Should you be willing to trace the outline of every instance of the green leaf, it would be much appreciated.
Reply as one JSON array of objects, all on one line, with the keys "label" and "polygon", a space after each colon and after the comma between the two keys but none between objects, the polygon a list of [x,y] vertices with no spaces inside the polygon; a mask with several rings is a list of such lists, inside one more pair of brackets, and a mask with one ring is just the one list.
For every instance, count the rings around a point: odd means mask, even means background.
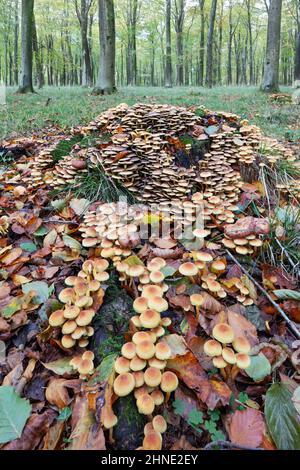
[{"label": "green leaf", "polygon": [[17,394],[12,386],[0,386],[0,444],[6,443],[21,437],[25,424],[31,413],[32,408],[28,400],[22,398]]},{"label": "green leaf", "polygon": [[82,245],[76,240],[68,235],[64,234],[66,235],[63,235],[63,241],[65,245],[75,251],[79,251],[79,253],[82,249]]},{"label": "green leaf", "polygon": [[160,270],[164,275],[165,277],[169,277],[173,276],[173,274],[177,271],[176,268],[167,265],[160,269]]},{"label": "green leaf", "polygon": [[46,369],[53,371],[55,374],[60,375],[69,374],[73,372],[74,372],[74,370],[70,363],[71,358],[65,357],[66,358],[59,359],[55,361],[53,361],[49,363],[42,363]]},{"label": "green leaf", "polygon": [[226,439],[225,435],[222,431],[218,430],[217,430],[211,434],[211,439],[213,442],[221,440],[225,441]]},{"label": "green leaf", "polygon": [[197,410],[198,409],[194,409],[189,413],[188,418],[188,423],[193,426],[197,426],[203,423],[203,414],[202,412]]},{"label": "green leaf", "polygon": [[292,394],[287,387],[287,386],[281,383],[274,383],[268,390],[266,394],[265,405],[265,415],[268,428],[273,440],[279,450],[300,450],[300,425],[297,419],[294,406],[292,402]]},{"label": "green leaf", "polygon": [[245,369],[245,370],[249,377],[250,377],[256,382],[258,382],[262,380],[271,373],[271,365],[270,363],[263,353],[258,354],[260,355],[250,357],[251,361],[251,363],[249,367]]},{"label": "green leaf", "polygon": [[59,210],[61,210],[65,208],[66,206],[66,199],[58,199],[54,201],[51,201],[51,205],[54,209]]},{"label": "green leaf", "polygon": [[294,391],[292,398],[293,403],[296,409],[298,414],[300,415],[300,386],[298,386]]},{"label": "green leaf", "polygon": [[208,410],[208,414],[210,417],[212,421],[218,421],[220,418],[220,411],[217,409],[213,410]]},{"label": "green leaf", "polygon": [[21,310],[21,305],[19,305],[16,301],[12,301],[11,303],[4,308],[3,309],[1,312],[1,314],[4,318],[8,319],[12,317],[16,312]]},{"label": "green leaf", "polygon": [[249,399],[249,395],[248,397],[247,393],[243,392],[240,392],[238,396],[238,400],[242,403],[246,403]]},{"label": "green leaf", "polygon": [[27,242],[29,243],[22,243],[20,244],[20,248],[24,249],[23,250],[28,252],[31,253],[35,252],[37,250],[37,246],[32,242]]},{"label": "green leaf", "polygon": [[103,359],[101,363],[96,369],[96,373],[89,383],[91,384],[100,383],[105,381],[109,378],[113,371],[114,367],[114,363],[118,355],[114,353],[110,354]]},{"label": "green leaf", "polygon": [[37,295],[36,298],[36,303],[41,304],[45,303],[48,299],[50,294],[48,285],[46,282],[42,281],[36,281],[22,285],[22,290],[25,295],[31,291],[35,291]]},{"label": "green leaf", "polygon": [[259,331],[265,331],[265,321],[262,315],[262,314],[261,310],[255,305],[245,307],[245,312],[244,316],[253,324],[254,324]]},{"label": "green leaf", "polygon": [[57,418],[58,421],[67,421],[70,417],[72,414],[72,409],[69,407],[64,407],[60,412],[59,416]]},{"label": "green leaf", "polygon": [[207,420],[206,422],[205,420],[205,425],[204,425],[206,430],[211,434],[215,433],[217,430],[216,426],[216,422],[211,420]]},{"label": "green leaf", "polygon": [[34,231],[34,236],[39,237],[41,237],[47,234],[48,233],[48,229],[45,227],[41,226],[35,233]]},{"label": "green leaf", "polygon": [[293,300],[300,301],[300,292],[291,290],[289,289],[280,289],[278,290],[274,290],[273,293],[275,294],[278,299],[285,300]]},{"label": "green leaf", "polygon": [[178,415],[182,416],[184,414],[185,410],[185,405],[183,400],[177,399],[173,401],[173,404],[174,412]]}]

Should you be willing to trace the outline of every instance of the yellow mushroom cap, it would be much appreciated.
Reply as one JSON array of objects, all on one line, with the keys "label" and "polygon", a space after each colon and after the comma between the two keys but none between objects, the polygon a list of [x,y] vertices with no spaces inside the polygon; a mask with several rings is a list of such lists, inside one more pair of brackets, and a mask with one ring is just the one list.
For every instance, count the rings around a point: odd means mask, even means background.
[{"label": "yellow mushroom cap", "polygon": [[149,333],[148,332],[140,331],[133,334],[132,340],[136,345],[141,342],[147,340],[151,340],[151,337]]},{"label": "yellow mushroom cap", "polygon": [[129,266],[127,270],[126,269],[126,274],[131,277],[138,277],[142,275],[143,275],[145,269],[144,266],[140,265],[132,265],[134,266]]},{"label": "yellow mushroom cap", "polygon": [[162,342],[157,343],[155,347],[155,354],[156,358],[162,361],[168,360],[170,358],[171,354],[171,350],[169,346],[165,341],[160,341]]},{"label": "yellow mushroom cap", "polygon": [[161,382],[160,386],[163,391],[166,392],[173,392],[178,386],[178,379],[176,375],[172,372],[168,371],[163,373]]},{"label": "yellow mushroom cap", "polygon": [[64,316],[64,311],[62,310],[57,310],[51,314],[48,321],[49,321],[50,326],[55,327],[62,326],[66,320]]},{"label": "yellow mushroom cap", "polygon": [[91,280],[88,284],[88,290],[92,292],[97,292],[100,288],[101,286],[99,281],[95,279]]},{"label": "yellow mushroom cap", "polygon": [[67,304],[68,304],[72,303],[75,299],[75,292],[73,288],[69,287],[64,289],[60,292],[60,293],[58,297],[61,302]]},{"label": "yellow mushroom cap", "polygon": [[161,324],[163,327],[167,327],[171,325],[172,323],[172,322],[171,318],[167,317],[165,317],[161,319]]},{"label": "yellow mushroom cap", "polygon": [[153,432],[154,430],[154,426],[153,428],[152,422],[148,422],[144,427],[144,435],[146,436],[149,432]]},{"label": "yellow mushroom cap", "polygon": [[148,394],[142,394],[137,398],[137,402],[136,402],[139,413],[147,415],[149,415],[153,413],[155,406],[155,404],[153,398]]},{"label": "yellow mushroom cap", "polygon": [[135,385],[135,381],[134,376],[130,373],[123,373],[118,376],[115,380],[113,386],[114,391],[117,396],[123,397],[129,395],[134,389]]},{"label": "yellow mushroom cap", "polygon": [[140,320],[138,315],[133,315],[135,316],[132,316],[130,320],[133,324],[135,327],[140,328],[141,326]]},{"label": "yellow mushroom cap", "polygon": [[232,343],[232,344],[234,348],[238,353],[242,353],[247,354],[250,352],[251,348],[251,346],[248,340],[244,337],[240,337],[242,336],[235,338]]},{"label": "yellow mushroom cap", "polygon": [[162,375],[159,369],[152,367],[150,367],[146,369],[144,373],[144,380],[147,385],[151,387],[156,387],[161,383],[161,379]]},{"label": "yellow mushroom cap", "polygon": [[129,343],[125,343],[122,347],[121,352],[124,357],[125,358],[130,359],[130,360],[134,358],[136,354],[136,345],[132,342],[127,342]]},{"label": "yellow mushroom cap", "polygon": [[82,375],[86,375],[90,374],[93,370],[94,368],[93,361],[89,359],[82,359],[78,366],[78,372]]},{"label": "yellow mushroom cap", "polygon": [[167,428],[167,424],[166,421],[162,415],[157,415],[153,418],[152,425],[155,431],[159,432],[161,434],[165,432]]},{"label": "yellow mushroom cap", "polygon": [[180,275],[181,274],[185,276],[193,276],[197,275],[198,271],[198,270],[197,266],[194,263],[189,262],[183,263],[179,268]]},{"label": "yellow mushroom cap", "polygon": [[89,344],[89,340],[85,338],[81,338],[78,342],[78,346],[82,348],[84,348]]},{"label": "yellow mushroom cap", "polygon": [[87,310],[82,310],[76,319],[76,322],[78,326],[86,326],[90,324],[95,314],[95,311],[91,309]]},{"label": "yellow mushroom cap", "polygon": [[117,373],[120,374],[126,373],[130,371],[130,360],[123,357],[118,357],[120,358],[117,358],[114,364],[114,368]]},{"label": "yellow mushroom cap", "polygon": [[156,338],[159,338],[165,335],[165,330],[160,324],[159,326],[153,329],[151,329],[150,333],[154,333],[156,336]]},{"label": "yellow mushroom cap", "polygon": [[156,257],[152,259],[150,263],[157,263],[160,267],[161,268],[165,267],[166,266],[166,262],[163,258],[159,257]]},{"label": "yellow mushroom cap", "polygon": [[156,310],[158,312],[163,312],[167,310],[168,310],[168,302],[163,298],[159,296],[157,296],[149,299],[149,308],[152,309]]},{"label": "yellow mushroom cap", "polygon": [[80,327],[78,326],[71,335],[74,340],[78,340],[84,336],[86,335],[86,328],[84,327]]},{"label": "yellow mushroom cap", "polygon": [[205,262],[211,262],[213,259],[212,255],[209,253],[200,251],[198,252],[197,253],[197,260]]},{"label": "yellow mushroom cap", "polygon": [[61,340],[61,343],[64,348],[68,349],[72,348],[75,344],[75,340],[69,335],[64,335]]},{"label": "yellow mushroom cap", "polygon": [[214,260],[210,266],[210,270],[214,273],[218,273],[224,271],[226,269],[226,265],[224,261],[220,260],[216,260],[215,262]]},{"label": "yellow mushroom cap", "polygon": [[249,367],[251,363],[251,360],[249,355],[242,353],[237,353],[236,356],[236,362],[237,366],[241,369],[245,369]]},{"label": "yellow mushroom cap", "polygon": [[142,359],[149,359],[154,356],[155,352],[155,348],[153,342],[149,340],[145,340],[140,342],[136,345],[136,352],[139,358],[140,357]]},{"label": "yellow mushroom cap", "polygon": [[154,431],[147,433],[147,435],[145,435],[143,442],[143,450],[161,450],[162,448],[162,441],[161,436],[158,432]]},{"label": "yellow mushroom cap", "polygon": [[113,413],[113,411],[110,407],[106,406],[105,405],[102,409],[101,414],[101,420],[103,425],[105,429],[110,429],[114,427],[117,424],[118,420],[117,416]]},{"label": "yellow mushroom cap", "polygon": [[163,292],[160,286],[150,284],[146,286],[144,286],[142,292],[142,296],[147,298],[148,299],[158,296],[162,297],[163,293]]},{"label": "yellow mushroom cap", "polygon": [[164,396],[162,392],[158,389],[156,389],[151,393],[151,397],[152,397],[156,406],[160,406],[164,401]]},{"label": "yellow mushroom cap", "polygon": [[208,289],[212,292],[214,293],[218,292],[222,290],[222,288],[219,282],[215,280],[208,278],[206,281]]},{"label": "yellow mushroom cap", "polygon": [[160,325],[161,318],[160,314],[156,311],[151,309],[147,309],[147,310],[140,314],[140,321],[143,328],[155,328]]},{"label": "yellow mushroom cap", "polygon": [[135,356],[130,362],[130,369],[133,371],[139,371],[143,370],[146,366],[146,364],[147,364],[145,360],[140,358],[137,356]]},{"label": "yellow mushroom cap", "polygon": [[144,297],[138,297],[133,303],[133,308],[136,312],[141,313],[148,309],[148,299]]},{"label": "yellow mushroom cap", "polygon": [[163,282],[164,278],[165,278],[164,274],[160,271],[151,271],[149,277],[151,282],[160,284],[159,283]]},{"label": "yellow mushroom cap", "polygon": [[67,335],[71,334],[75,331],[77,327],[77,323],[73,320],[69,320],[65,322],[62,327],[62,334]]},{"label": "yellow mushroom cap", "polygon": [[213,365],[217,368],[225,368],[227,366],[227,362],[224,360],[222,356],[216,356],[214,357],[213,358]]},{"label": "yellow mushroom cap", "polygon": [[137,372],[133,372],[133,374],[135,381],[135,386],[136,388],[141,387],[144,385],[144,373],[141,371],[135,371]]},{"label": "yellow mushroom cap", "polygon": [[96,271],[101,272],[105,271],[109,266],[109,262],[105,259],[101,259],[99,258],[94,260],[94,269],[95,267]]},{"label": "yellow mushroom cap", "polygon": [[74,319],[78,316],[80,312],[80,308],[76,306],[70,305],[66,305],[66,306],[64,310],[64,317],[67,319]]},{"label": "yellow mushroom cap", "polygon": [[82,356],[83,359],[88,359],[93,361],[95,357],[94,353],[91,351],[85,351]]},{"label": "yellow mushroom cap", "polygon": [[76,356],[72,358],[69,363],[74,369],[78,369],[78,367],[82,359],[81,356]]},{"label": "yellow mushroom cap", "polygon": [[152,367],[156,368],[160,370],[164,369],[166,367],[167,361],[163,361],[158,359],[155,357],[154,357],[148,360],[148,362],[149,366]]},{"label": "yellow mushroom cap", "polygon": [[135,389],[134,392],[134,396],[136,400],[137,400],[140,396],[149,394],[148,391],[148,386],[146,385],[144,385],[140,387]]},{"label": "yellow mushroom cap", "polygon": [[234,340],[234,332],[231,326],[225,323],[218,323],[213,329],[212,334],[215,339],[223,344],[230,343]]},{"label": "yellow mushroom cap", "polygon": [[204,346],[204,350],[205,354],[211,357],[218,356],[220,356],[222,352],[222,347],[220,343],[215,340],[209,340],[205,342]]},{"label": "yellow mushroom cap", "polygon": [[222,356],[225,361],[230,364],[235,364],[236,362],[236,356],[234,352],[231,348],[225,347],[222,351]]},{"label": "yellow mushroom cap", "polygon": [[203,303],[204,299],[202,295],[200,294],[192,294],[190,297],[191,304],[194,306],[201,306]]}]

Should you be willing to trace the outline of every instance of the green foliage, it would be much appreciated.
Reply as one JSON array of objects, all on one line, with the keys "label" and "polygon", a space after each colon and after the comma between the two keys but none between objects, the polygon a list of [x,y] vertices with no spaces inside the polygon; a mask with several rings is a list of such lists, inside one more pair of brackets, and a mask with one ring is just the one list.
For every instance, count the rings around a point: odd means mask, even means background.
[{"label": "green foliage", "polygon": [[55,164],[59,162],[62,158],[70,154],[70,153],[72,149],[75,144],[80,142],[82,138],[81,136],[74,136],[74,137],[60,141],[56,147],[51,153],[51,154],[53,158],[53,164]]},{"label": "green foliage", "polygon": [[72,409],[69,407],[64,407],[60,412],[59,416],[57,418],[58,421],[67,421],[72,415]]},{"label": "green foliage", "polygon": [[34,281],[23,285],[22,288],[23,293],[26,294],[30,292],[31,291],[35,291],[36,295],[35,299],[36,303],[41,304],[46,302],[51,294],[51,288],[49,288],[47,283],[43,281]]},{"label": "green foliage", "polygon": [[70,373],[74,372],[74,369],[70,364],[71,357],[66,357],[47,363],[43,363],[44,367],[58,375],[70,374]]},{"label": "green foliage", "polygon": [[256,356],[250,356],[251,362],[250,366],[246,369],[245,370],[248,375],[256,382],[262,381],[263,379],[271,373],[271,364],[263,353],[261,353]]},{"label": "green foliage", "polygon": [[6,443],[21,437],[23,429],[31,412],[31,406],[28,400],[23,399],[17,394],[12,386],[0,386],[0,444]]},{"label": "green foliage", "polygon": [[287,387],[287,386],[282,383],[274,383],[268,390],[266,394],[265,405],[265,415],[268,429],[276,445],[279,450],[300,450],[300,425],[296,415],[296,411],[292,401],[292,394]]},{"label": "green foliage", "polygon": [[101,383],[107,380],[108,380],[114,369],[114,363],[118,355],[118,354],[113,353],[108,355],[104,358],[100,364],[96,369],[94,377],[90,380],[91,385],[92,384],[97,383]]},{"label": "green foliage", "polygon": [[101,342],[99,349],[99,355],[100,357],[104,357],[110,354],[116,353],[120,352],[124,341],[124,337],[122,336],[113,336]]}]

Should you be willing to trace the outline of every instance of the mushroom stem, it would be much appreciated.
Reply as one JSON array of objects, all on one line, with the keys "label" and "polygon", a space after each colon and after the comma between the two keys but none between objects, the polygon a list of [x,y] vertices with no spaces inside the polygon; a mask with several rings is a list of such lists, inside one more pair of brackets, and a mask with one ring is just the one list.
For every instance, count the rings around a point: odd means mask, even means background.
[{"label": "mushroom stem", "polygon": [[194,307],[196,308],[196,318],[198,321],[200,314],[200,307],[198,306]]},{"label": "mushroom stem", "polygon": [[221,368],[220,371],[221,374],[225,381],[227,379],[226,368]]},{"label": "mushroom stem", "polygon": [[195,280],[194,276],[189,276],[189,278],[193,284],[196,284],[196,280]]},{"label": "mushroom stem", "polygon": [[170,392],[166,392],[165,399],[165,403],[168,403],[170,396],[171,393]]},{"label": "mushroom stem", "polygon": [[233,366],[231,370],[231,379],[234,381],[238,374],[240,370],[238,366],[236,364],[234,365]]},{"label": "mushroom stem", "polygon": [[109,430],[109,440],[110,444],[114,444],[115,440],[114,442],[113,433],[113,428],[112,426]]}]

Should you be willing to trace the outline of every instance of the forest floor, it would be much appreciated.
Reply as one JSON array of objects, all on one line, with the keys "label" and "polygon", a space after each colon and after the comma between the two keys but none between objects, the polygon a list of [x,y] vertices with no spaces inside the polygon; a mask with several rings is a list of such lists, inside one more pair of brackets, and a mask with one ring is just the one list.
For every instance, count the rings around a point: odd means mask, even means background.
[{"label": "forest floor", "polygon": [[[255,87],[218,87],[210,89],[195,87],[175,87],[171,89],[167,89],[160,87],[142,87],[120,88],[119,92],[111,96],[92,96],[90,90],[79,87],[66,88],[62,87],[46,87],[37,94],[24,96],[15,94],[15,88],[8,88],[5,109],[0,114],[0,137],[17,135],[54,125],[69,127],[87,123],[102,111],[123,102],[131,104],[138,102],[154,102],[188,106],[193,105],[202,105],[209,109],[226,111],[235,113],[257,125],[268,135],[296,142],[300,137],[299,106],[288,103],[272,102],[268,96],[263,94]],[[292,95],[292,88],[284,87],[281,91]]]}]

